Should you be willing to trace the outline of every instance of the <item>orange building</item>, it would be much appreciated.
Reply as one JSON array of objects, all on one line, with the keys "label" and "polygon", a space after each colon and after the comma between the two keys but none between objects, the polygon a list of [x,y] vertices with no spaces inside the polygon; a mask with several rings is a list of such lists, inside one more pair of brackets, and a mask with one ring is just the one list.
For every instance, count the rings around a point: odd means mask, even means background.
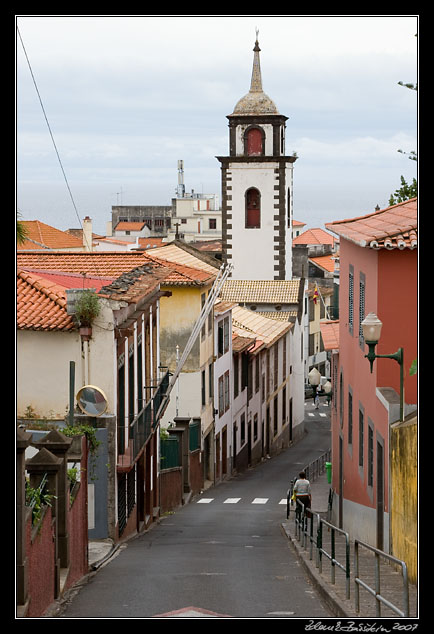
[{"label": "orange building", "polygon": [[404,415],[416,409],[417,399],[417,377],[409,374],[410,365],[417,356],[417,198],[360,217],[329,223],[325,227],[340,237],[340,252],[339,351],[335,350],[332,356],[332,452],[334,501],[333,506],[334,521],[353,536],[386,551],[390,550],[390,480],[389,476],[390,426],[400,418],[400,366],[396,360],[387,358],[375,359],[371,373],[369,361],[365,357],[369,349],[364,340],[361,323],[370,312],[375,313],[383,324],[380,339],[375,351],[379,355],[390,355],[403,348],[404,390]]}]

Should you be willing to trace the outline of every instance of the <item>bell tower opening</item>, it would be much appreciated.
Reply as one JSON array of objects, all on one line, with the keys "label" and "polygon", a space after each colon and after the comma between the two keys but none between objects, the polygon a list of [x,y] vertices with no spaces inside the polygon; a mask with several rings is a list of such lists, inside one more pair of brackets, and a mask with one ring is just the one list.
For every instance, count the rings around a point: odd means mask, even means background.
[{"label": "bell tower opening", "polygon": [[246,198],[246,215],[245,228],[260,228],[260,218],[261,214],[260,203],[260,193],[258,189],[254,188],[251,188],[246,191],[245,200]]},{"label": "bell tower opening", "polygon": [[249,156],[261,156],[264,152],[264,134],[263,130],[257,127],[251,127],[246,131],[245,140],[245,153]]}]

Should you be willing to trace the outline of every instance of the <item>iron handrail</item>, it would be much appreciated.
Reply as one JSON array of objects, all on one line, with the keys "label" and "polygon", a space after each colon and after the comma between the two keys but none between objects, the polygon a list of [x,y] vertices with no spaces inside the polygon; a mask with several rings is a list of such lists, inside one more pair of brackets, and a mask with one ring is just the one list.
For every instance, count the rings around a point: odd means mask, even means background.
[{"label": "iron handrail", "polygon": [[[318,457],[318,458],[307,465],[300,471],[305,471],[307,480],[313,481],[323,473],[324,473],[325,467],[326,462],[330,460],[331,453],[331,449],[329,449]],[[292,495],[293,491],[293,487],[297,477],[294,476],[292,480],[290,480],[290,485],[287,491],[287,519],[289,518],[290,508],[290,502]],[[311,469],[312,467],[312,476],[314,477],[309,477]]]},{"label": "iron handrail", "polygon": [[[381,604],[384,604],[401,617],[410,617],[409,600],[408,573],[406,563],[382,551],[359,540],[354,539],[354,554],[355,570],[354,574],[355,592],[355,606],[357,614],[360,610],[360,595],[359,587],[361,586],[375,597],[376,605],[376,616],[381,617]],[[381,595],[380,580],[380,556],[397,565],[401,565],[403,580],[403,610],[401,610]],[[372,588],[359,577],[359,545],[366,548],[375,554],[375,588]]]},{"label": "iron handrail", "polygon": [[[337,566],[345,572],[346,580],[346,598],[350,599],[350,542],[349,533],[335,526],[322,518],[320,518],[320,523],[318,528],[320,535],[319,560],[319,571],[322,572],[322,553],[331,561],[331,583],[335,585],[335,567]],[[336,555],[335,540],[336,532],[345,536],[345,565],[336,559]],[[322,533],[323,529],[323,525],[327,526],[331,531],[331,553],[328,553],[323,547]]]}]

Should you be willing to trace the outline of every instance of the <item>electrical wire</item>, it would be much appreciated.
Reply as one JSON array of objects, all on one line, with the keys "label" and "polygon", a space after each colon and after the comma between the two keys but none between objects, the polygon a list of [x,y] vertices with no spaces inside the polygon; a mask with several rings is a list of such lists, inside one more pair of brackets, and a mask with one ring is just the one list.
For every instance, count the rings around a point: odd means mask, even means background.
[{"label": "electrical wire", "polygon": [[[17,31],[24,53],[30,72],[32,79],[40,104],[56,154],[68,191],[80,226],[82,230],[83,236],[88,250],[90,253],[91,247],[88,243],[88,239],[84,231],[82,223],[75,202],[60,156],[51,128],[43,103],[31,65],[20,31],[17,24]],[[95,266],[96,274],[100,277],[96,262],[91,260],[93,265]]]}]

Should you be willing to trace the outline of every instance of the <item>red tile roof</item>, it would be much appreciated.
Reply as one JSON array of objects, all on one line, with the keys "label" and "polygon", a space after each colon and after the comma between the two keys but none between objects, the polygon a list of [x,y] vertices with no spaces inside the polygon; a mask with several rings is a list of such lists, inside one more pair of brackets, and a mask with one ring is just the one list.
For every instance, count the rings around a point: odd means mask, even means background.
[{"label": "red tile roof", "polygon": [[378,249],[384,248],[389,249],[417,249],[417,197],[409,200],[363,216],[329,223],[325,226],[336,234],[363,247]]},{"label": "red tile roof", "polygon": [[136,222],[132,221],[120,221],[115,227],[114,231],[140,231],[143,227],[146,223],[143,221]]},{"label": "red tile roof", "polygon": [[329,272],[334,272],[335,268],[335,261],[336,255],[326,255],[317,257],[309,258],[309,260],[319,267]]},{"label": "red tile roof", "polygon": [[164,284],[189,285],[201,285],[213,281],[217,273],[217,269],[210,269],[214,272],[196,269],[190,266],[156,257],[153,252],[133,252],[119,251],[117,252],[95,252],[91,253],[81,252],[72,253],[68,252],[51,252],[17,253],[17,265],[28,270],[64,272],[78,274],[82,276],[84,272],[95,281],[99,278],[105,281],[113,280],[130,271],[151,262],[165,269],[166,273]]},{"label": "red tile roof", "polygon": [[43,251],[32,253],[17,253],[17,265],[23,268],[29,268],[43,270],[47,270],[62,271],[70,273],[87,274],[95,277],[108,278],[114,278],[118,277],[125,272],[143,264],[145,256],[141,253],[125,252],[50,252]]},{"label": "red tile roof", "polygon": [[320,321],[320,329],[324,345],[324,349],[328,351],[333,350],[339,350],[339,320]]},{"label": "red tile roof", "polygon": [[22,270],[35,274],[39,277],[45,279],[65,288],[70,289],[74,288],[85,289],[94,288],[98,292],[101,287],[114,280],[114,277],[108,277],[104,278],[88,276],[84,276],[76,273],[70,273],[59,271],[49,271],[33,269],[27,267]]},{"label": "red tile roof", "polygon": [[22,223],[27,232],[27,238],[23,244],[16,246],[20,251],[25,250],[58,249],[65,249],[69,248],[78,249],[83,249],[83,242],[75,236],[50,226],[37,220],[33,221],[27,221],[23,220]]},{"label": "red tile roof", "polygon": [[162,246],[164,246],[165,242],[163,242],[163,238],[156,237],[140,238],[139,236],[138,243],[139,241],[139,246],[141,249],[145,249],[156,248]]},{"label": "red tile roof", "polygon": [[334,245],[336,239],[331,235],[322,229],[320,228],[315,228],[307,230],[292,240],[294,244],[321,245],[329,244]]},{"label": "red tile roof", "polygon": [[70,331],[75,329],[74,318],[66,313],[66,291],[64,287],[41,277],[36,274],[18,270],[17,275],[17,327],[21,330],[54,331]]}]

